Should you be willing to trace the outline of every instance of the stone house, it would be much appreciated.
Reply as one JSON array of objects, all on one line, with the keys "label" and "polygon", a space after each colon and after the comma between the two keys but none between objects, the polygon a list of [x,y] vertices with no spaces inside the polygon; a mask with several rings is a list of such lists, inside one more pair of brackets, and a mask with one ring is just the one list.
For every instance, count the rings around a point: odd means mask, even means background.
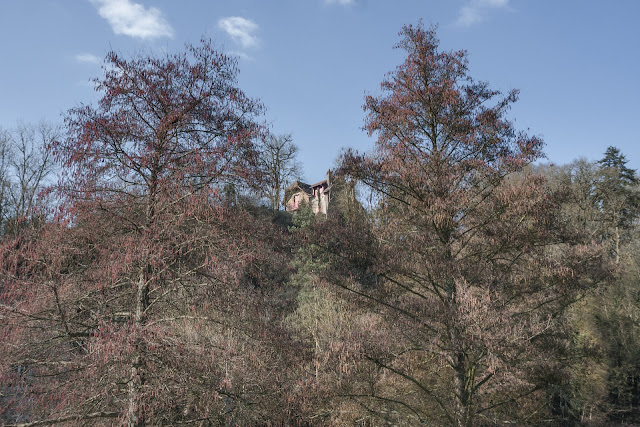
[{"label": "stone house", "polygon": [[300,181],[296,181],[286,188],[284,198],[285,210],[288,212],[295,212],[305,203],[310,206],[314,214],[322,213],[326,215],[331,198],[332,182],[332,174],[329,169],[325,180],[310,185]]}]

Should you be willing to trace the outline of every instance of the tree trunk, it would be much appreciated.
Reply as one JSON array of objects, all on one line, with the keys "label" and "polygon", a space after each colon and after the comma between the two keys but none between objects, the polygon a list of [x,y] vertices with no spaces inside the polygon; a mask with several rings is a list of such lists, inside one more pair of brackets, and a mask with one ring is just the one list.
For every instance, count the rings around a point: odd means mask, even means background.
[{"label": "tree trunk", "polygon": [[620,247],[620,235],[619,226],[615,226],[615,263],[619,265],[620,257],[620,253],[619,255]]},{"label": "tree trunk", "polygon": [[142,391],[145,381],[145,345],[143,333],[146,322],[146,312],[149,302],[149,286],[147,278],[150,267],[148,266],[141,270],[137,284],[136,303],[136,308],[134,316],[135,342],[134,356],[132,361],[128,386],[128,394],[127,427],[139,427],[145,425],[145,419],[140,407],[140,403]]},{"label": "tree trunk", "polygon": [[464,350],[460,348],[455,348],[462,345],[460,338],[454,328],[450,335],[451,342],[450,344],[452,353],[450,357],[450,363],[454,371],[454,386],[455,400],[454,415],[457,427],[469,427],[473,425],[473,410],[472,406],[474,381],[475,379],[475,367]]},{"label": "tree trunk", "polygon": [[[455,281],[452,276],[446,280],[447,306],[449,315],[453,317],[450,320],[448,336],[449,341],[448,346],[451,352],[450,357],[450,364],[454,371],[455,409],[455,420],[458,427],[470,427],[473,423],[472,404],[475,370],[467,354],[464,349],[464,339],[457,323],[455,317],[459,307],[459,298]],[[454,257],[447,243],[450,239],[451,233],[451,229],[445,229],[441,235],[442,242],[444,246],[443,250],[449,263],[454,264]]]},{"label": "tree trunk", "polygon": [[457,355],[454,366],[455,376],[455,385],[457,394],[456,411],[456,420],[459,427],[469,427],[473,425],[472,403],[473,395],[473,390],[475,374],[475,367],[469,361],[468,357],[464,352],[460,351]]}]

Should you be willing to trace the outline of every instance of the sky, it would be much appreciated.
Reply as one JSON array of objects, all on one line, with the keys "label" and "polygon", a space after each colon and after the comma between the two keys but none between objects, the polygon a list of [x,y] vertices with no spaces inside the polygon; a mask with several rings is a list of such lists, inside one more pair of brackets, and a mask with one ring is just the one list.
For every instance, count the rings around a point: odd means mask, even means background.
[{"label": "sky", "polygon": [[622,149],[633,169],[640,169],[640,138],[636,129],[640,119],[640,0],[209,0],[0,0],[0,128],[13,128],[18,121],[62,123],[65,111],[81,104],[95,104],[99,97],[90,80],[101,75],[101,62],[110,49],[129,57],[142,51],[158,53],[183,50],[185,43],[197,44],[202,36],[211,37],[222,51],[239,58],[239,85],[247,95],[262,100],[268,110],[264,118],[275,134],[291,134],[299,148],[305,181],[320,181],[345,147],[367,151],[375,141],[362,130],[365,114],[362,108],[365,94],[380,95],[380,83],[403,59],[402,51],[393,49],[403,24],[437,24],[441,50],[467,50],[471,76],[505,92],[519,88],[521,97],[509,113],[518,128],[545,139],[547,160],[560,165],[581,157],[598,160],[610,144]]}]

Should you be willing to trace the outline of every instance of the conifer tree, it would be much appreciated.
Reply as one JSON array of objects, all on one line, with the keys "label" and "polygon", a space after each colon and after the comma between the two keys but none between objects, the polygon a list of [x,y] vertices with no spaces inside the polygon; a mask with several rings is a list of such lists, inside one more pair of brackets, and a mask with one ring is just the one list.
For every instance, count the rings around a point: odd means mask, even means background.
[{"label": "conifer tree", "polygon": [[[542,155],[543,140],[517,131],[505,116],[511,104],[517,100],[517,90],[503,96],[484,82],[476,82],[469,76],[466,51],[441,52],[435,30],[416,26],[404,26],[397,47],[406,52],[406,59],[381,84],[383,95],[366,97],[364,108],[367,113],[365,129],[377,138],[374,151],[367,155],[347,152],[343,159],[343,171],[373,189],[380,202],[374,227],[380,253],[374,268],[380,281],[367,284],[355,281],[353,273],[339,285],[367,301],[378,312],[386,314],[389,339],[370,346],[364,357],[380,369],[382,379],[393,378],[384,392],[374,389],[367,396],[381,407],[380,416],[403,413],[404,421],[466,426],[516,420],[526,407],[531,415],[544,409],[535,402],[545,401],[542,384],[551,380],[561,367],[553,363],[554,334],[560,329],[563,309],[585,289],[607,276],[597,248],[566,239],[560,215],[560,194],[552,192],[541,175],[515,174]],[[335,259],[349,259],[344,253]]]},{"label": "conifer tree", "polygon": [[598,163],[600,176],[595,186],[594,202],[600,213],[600,230],[602,238],[611,242],[611,250],[616,263],[620,263],[621,246],[628,237],[628,232],[640,214],[640,194],[639,181],[634,170],[627,167],[628,161],[618,148],[611,146],[605,152],[604,156]]}]

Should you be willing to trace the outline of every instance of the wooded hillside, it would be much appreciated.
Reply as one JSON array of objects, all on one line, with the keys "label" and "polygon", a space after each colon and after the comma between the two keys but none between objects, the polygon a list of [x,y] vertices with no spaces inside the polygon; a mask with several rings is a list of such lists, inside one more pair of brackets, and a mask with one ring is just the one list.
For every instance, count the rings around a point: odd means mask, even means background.
[{"label": "wooded hillside", "polygon": [[146,53],[127,59],[109,52],[104,75],[95,82],[101,97],[99,104],[70,108],[63,127],[24,124],[0,133],[0,420],[3,425],[421,425],[591,425],[640,423],[640,182],[621,151],[610,145],[598,163],[580,159],[566,166],[543,164],[543,139],[517,129],[508,113],[519,92],[503,93],[471,78],[466,51],[441,51],[435,28],[404,26],[397,46],[406,58],[364,102],[365,129],[376,143],[370,152],[349,149],[340,154],[327,214],[314,215],[308,205],[291,214],[280,210],[285,187],[300,174],[291,135],[272,136],[263,121],[264,106],[239,89],[237,62],[203,40],[179,53],[155,56]]}]

